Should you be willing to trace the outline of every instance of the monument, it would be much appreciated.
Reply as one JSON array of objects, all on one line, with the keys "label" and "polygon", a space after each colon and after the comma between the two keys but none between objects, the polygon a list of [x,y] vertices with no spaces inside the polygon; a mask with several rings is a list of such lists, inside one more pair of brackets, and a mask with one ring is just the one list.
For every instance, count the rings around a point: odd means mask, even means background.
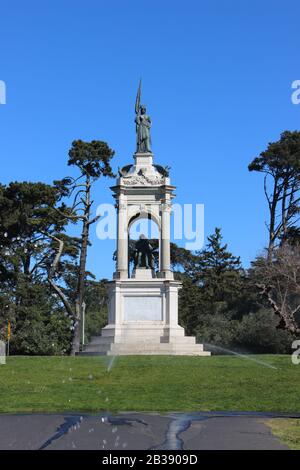
[{"label": "monument", "polygon": [[[178,292],[182,284],[174,278],[170,265],[170,216],[175,187],[171,185],[167,168],[154,164],[154,156],[151,149],[151,119],[147,114],[146,107],[140,104],[141,94],[141,83],[140,83],[135,104],[136,144],[136,151],[133,157],[135,162],[120,169],[116,185],[111,188],[116,201],[117,215],[117,252],[116,269],[113,280],[108,283],[109,306],[108,325],[102,329],[101,336],[92,338],[91,343],[86,346],[85,353],[116,355],[146,354],[153,355],[189,355],[208,356],[209,352],[203,350],[203,345],[196,344],[195,337],[187,337],[178,323]],[[150,219],[156,223],[159,231],[159,262],[158,271],[154,270],[153,255],[153,247],[143,234],[135,244],[134,267],[131,274],[129,267],[129,232],[133,223],[142,218]]]}]

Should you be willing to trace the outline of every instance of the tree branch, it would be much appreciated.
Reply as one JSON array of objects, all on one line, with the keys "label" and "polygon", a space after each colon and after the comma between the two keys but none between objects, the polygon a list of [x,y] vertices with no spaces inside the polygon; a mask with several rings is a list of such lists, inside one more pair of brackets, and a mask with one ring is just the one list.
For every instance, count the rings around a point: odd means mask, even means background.
[{"label": "tree branch", "polygon": [[48,281],[54,290],[60,298],[64,305],[66,310],[71,317],[74,318],[74,312],[72,307],[70,303],[65,295],[59,286],[54,282],[53,277],[55,274],[63,252],[64,246],[64,241],[53,235],[49,233],[44,234],[58,243],[58,249],[56,255],[50,268],[48,272]]},{"label": "tree branch", "polygon": [[101,215],[98,215],[96,216],[92,219],[87,222],[87,224],[88,226],[94,223],[98,220],[100,219]]}]

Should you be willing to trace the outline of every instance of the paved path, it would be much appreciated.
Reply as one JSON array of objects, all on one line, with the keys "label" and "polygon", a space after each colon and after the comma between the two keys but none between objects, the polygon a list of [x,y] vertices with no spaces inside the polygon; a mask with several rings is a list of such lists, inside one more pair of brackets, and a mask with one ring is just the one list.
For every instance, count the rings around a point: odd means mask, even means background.
[{"label": "paved path", "polygon": [[220,449],[288,449],[277,438],[272,435],[269,428],[264,423],[271,415],[243,413],[195,413],[185,414],[177,413],[165,415],[151,414],[123,413],[116,416],[106,414],[90,415],[60,414],[0,415],[0,449],[66,449],[145,450],[154,449],[185,450]]}]

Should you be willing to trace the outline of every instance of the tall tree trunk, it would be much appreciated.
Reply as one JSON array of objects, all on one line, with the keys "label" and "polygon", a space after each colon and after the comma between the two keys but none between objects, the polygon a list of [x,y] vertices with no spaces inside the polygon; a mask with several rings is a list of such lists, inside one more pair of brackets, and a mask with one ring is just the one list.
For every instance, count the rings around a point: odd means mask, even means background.
[{"label": "tall tree trunk", "polygon": [[90,195],[91,188],[90,179],[88,175],[86,178],[86,186],[84,204],[84,214],[81,238],[81,247],[80,254],[79,271],[77,287],[75,306],[75,314],[74,335],[73,337],[71,354],[74,355],[80,351],[80,346],[82,330],[82,316],[84,296],[85,287],[86,267],[87,251],[89,235],[89,229],[90,221],[89,223],[91,202]]},{"label": "tall tree trunk", "polygon": [[288,223],[287,215],[287,211],[286,204],[288,187],[289,181],[287,177],[286,178],[283,187],[282,205],[281,209],[282,229],[282,239],[283,241],[286,239],[287,231],[287,221]]},{"label": "tall tree trunk", "polygon": [[48,273],[48,279],[49,283],[56,293],[60,298],[64,305],[67,312],[71,318],[74,318],[74,312],[72,306],[60,287],[54,282],[53,277],[55,274],[63,252],[64,246],[64,242],[60,239],[49,233],[49,234],[45,233],[45,234],[58,243],[58,250],[55,257],[50,269]]},{"label": "tall tree trunk", "polygon": [[276,214],[276,210],[278,201],[277,186],[278,182],[276,177],[274,177],[273,199],[270,203],[269,201],[270,218],[269,229],[269,236],[268,253],[267,257],[269,262],[271,262],[272,258],[273,251],[274,249],[276,236],[275,234]]}]

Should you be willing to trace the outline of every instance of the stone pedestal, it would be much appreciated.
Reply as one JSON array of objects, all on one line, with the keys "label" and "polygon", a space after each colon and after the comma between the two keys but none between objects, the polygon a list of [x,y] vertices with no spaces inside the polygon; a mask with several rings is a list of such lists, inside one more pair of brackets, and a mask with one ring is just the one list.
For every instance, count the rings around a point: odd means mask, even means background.
[{"label": "stone pedestal", "polygon": [[153,269],[141,268],[135,268],[133,271],[132,276],[130,276],[134,279],[141,280],[147,280],[156,278],[156,275],[154,270]]},{"label": "stone pedestal", "polygon": [[86,348],[87,353],[114,355],[138,355],[142,354],[153,355],[191,355],[206,356],[211,354],[203,351],[203,345],[196,344],[195,337],[186,337],[183,328],[178,325],[178,291],[182,285],[178,281],[155,278],[146,279],[147,275],[152,274],[150,269],[146,273],[137,272],[137,278],[115,280],[110,282],[108,286],[109,292],[109,324],[102,331],[102,336],[93,338],[91,343]]}]

